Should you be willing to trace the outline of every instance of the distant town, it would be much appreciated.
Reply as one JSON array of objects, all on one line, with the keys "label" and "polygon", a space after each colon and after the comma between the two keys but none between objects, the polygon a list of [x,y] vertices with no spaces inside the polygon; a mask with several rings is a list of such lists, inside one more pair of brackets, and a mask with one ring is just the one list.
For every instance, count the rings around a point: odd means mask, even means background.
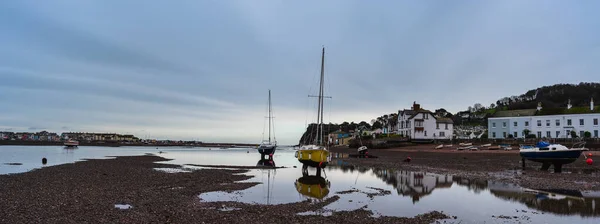
[{"label": "distant town", "polygon": [[147,139],[142,139],[130,134],[106,133],[76,132],[66,132],[59,134],[53,132],[43,131],[38,132],[0,132],[0,145],[61,145],[64,141],[73,140],[79,141],[79,145],[100,146],[119,146],[123,145],[138,146],[143,145],[170,146],[212,146],[225,147],[248,146],[255,146],[252,144],[226,143],[207,143],[200,141],[165,140]]}]

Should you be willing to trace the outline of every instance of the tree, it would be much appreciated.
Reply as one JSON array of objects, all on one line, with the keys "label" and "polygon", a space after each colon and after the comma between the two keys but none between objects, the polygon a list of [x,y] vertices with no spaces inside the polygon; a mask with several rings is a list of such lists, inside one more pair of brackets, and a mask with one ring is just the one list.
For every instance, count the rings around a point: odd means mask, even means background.
[{"label": "tree", "polygon": [[379,121],[375,121],[372,126],[372,128],[373,130],[378,129],[383,127],[382,123]]},{"label": "tree", "polygon": [[361,126],[368,129],[372,128],[371,127],[371,125],[364,121],[361,121],[358,125],[360,128]]},{"label": "tree", "polygon": [[492,103],[489,108],[492,109],[496,108],[495,107],[495,104],[493,103]]},{"label": "tree", "polygon": [[529,135],[531,131],[528,129],[524,129],[523,132],[523,136],[529,136]]},{"label": "tree", "polygon": [[509,134],[508,137],[510,139],[514,138],[515,137],[511,134]]},{"label": "tree", "polygon": [[572,138],[577,138],[578,137],[575,131],[571,131],[570,134]]},{"label": "tree", "polygon": [[470,106],[469,105],[468,110],[469,112],[473,112],[473,108]]},{"label": "tree", "polygon": [[591,133],[589,131],[585,131],[584,134],[584,138],[588,139],[591,138]]},{"label": "tree", "polygon": [[483,109],[483,108],[482,104],[478,103],[475,103],[473,107],[474,112],[475,111],[479,111]]}]

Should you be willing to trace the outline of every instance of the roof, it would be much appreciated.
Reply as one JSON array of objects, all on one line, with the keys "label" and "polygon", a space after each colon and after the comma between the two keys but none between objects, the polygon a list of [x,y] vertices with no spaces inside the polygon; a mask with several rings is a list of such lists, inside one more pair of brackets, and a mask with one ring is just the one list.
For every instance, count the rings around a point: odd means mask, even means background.
[{"label": "roof", "polygon": [[585,114],[596,113],[600,113],[600,109],[597,105],[592,111],[589,107],[573,107],[569,109],[563,108],[544,108],[535,114],[540,116],[544,115],[548,115],[569,114]]},{"label": "roof", "polygon": [[453,120],[449,118],[443,117],[436,117],[436,123],[442,123],[453,124]]},{"label": "roof", "polygon": [[501,111],[497,111],[492,117],[509,117],[530,116],[544,116],[548,115],[571,114],[581,114],[600,113],[600,107],[595,107],[593,111],[588,107],[573,107],[569,109],[563,108],[542,108],[539,112],[535,109],[508,110]]},{"label": "roof", "polygon": [[415,111],[413,110],[405,110],[407,109],[399,111],[398,115],[399,113],[399,115],[401,114],[410,115],[408,116],[415,114]]},{"label": "roof", "polygon": [[535,115],[537,110],[535,109],[523,109],[519,110],[510,110],[496,111],[496,113],[494,113],[493,117],[510,117],[529,116],[533,116]]},{"label": "roof", "polygon": [[417,115],[421,113],[428,113],[432,115],[433,116],[434,116],[436,115],[432,112],[428,110],[421,110],[417,111],[413,111],[414,115],[413,113],[408,119],[412,119],[413,118]]}]

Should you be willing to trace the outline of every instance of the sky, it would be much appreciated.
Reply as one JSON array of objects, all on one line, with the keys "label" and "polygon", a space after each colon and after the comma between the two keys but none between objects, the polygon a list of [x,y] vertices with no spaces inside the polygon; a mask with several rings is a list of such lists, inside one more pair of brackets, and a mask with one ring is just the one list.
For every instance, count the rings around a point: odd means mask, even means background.
[{"label": "sky", "polygon": [[426,109],[444,108],[453,113],[463,110],[476,103],[488,105],[505,96],[518,95],[545,85],[598,81],[600,50],[600,1],[525,1],[517,0],[495,1],[368,1],[334,0],[330,1],[214,0],[149,1],[143,0],[69,0],[43,1],[23,0],[19,1],[0,1],[0,131],[75,131],[128,133],[145,138],[195,140],[214,142],[259,143],[265,128],[268,89],[272,91],[275,135],[280,144],[297,144],[307,124],[316,120],[316,99],[306,97],[317,93],[321,51],[325,45],[325,93],[333,98],[325,100],[324,122],[368,121],[382,115],[410,108],[414,100]]}]

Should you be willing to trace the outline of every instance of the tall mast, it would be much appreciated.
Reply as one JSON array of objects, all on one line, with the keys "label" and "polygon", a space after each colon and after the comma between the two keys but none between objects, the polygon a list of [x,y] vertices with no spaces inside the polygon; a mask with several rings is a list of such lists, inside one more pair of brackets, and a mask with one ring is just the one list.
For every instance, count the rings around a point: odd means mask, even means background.
[{"label": "tall mast", "polygon": [[269,88],[268,106],[268,113],[269,127],[268,140],[270,144],[271,141],[271,116],[272,118],[271,111],[271,92]]},{"label": "tall mast", "polygon": [[320,117],[319,115],[320,119],[319,125],[320,123],[320,128],[319,139],[320,139],[319,143],[322,144],[323,144],[323,110],[324,110],[323,106],[323,102],[324,82],[324,55],[325,51],[323,46],[322,53],[321,73],[320,82],[319,99]]}]

